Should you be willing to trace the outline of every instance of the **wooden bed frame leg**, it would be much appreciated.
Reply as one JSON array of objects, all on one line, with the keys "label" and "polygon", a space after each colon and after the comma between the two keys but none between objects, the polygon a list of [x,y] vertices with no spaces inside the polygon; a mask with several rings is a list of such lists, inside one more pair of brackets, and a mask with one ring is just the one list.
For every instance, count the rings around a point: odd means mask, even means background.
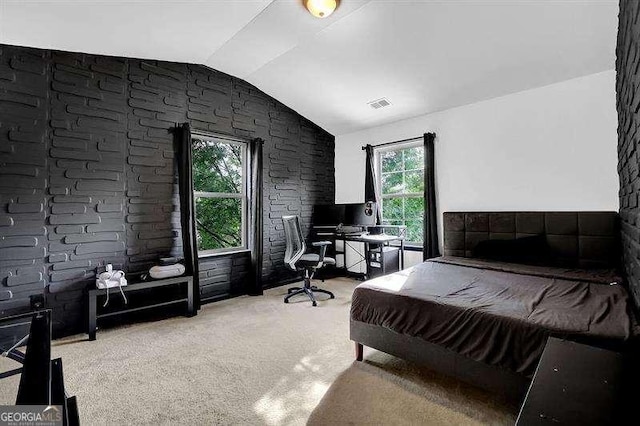
[{"label": "wooden bed frame leg", "polygon": [[363,346],[361,343],[355,342],[355,350],[356,360],[359,361],[363,361]]}]

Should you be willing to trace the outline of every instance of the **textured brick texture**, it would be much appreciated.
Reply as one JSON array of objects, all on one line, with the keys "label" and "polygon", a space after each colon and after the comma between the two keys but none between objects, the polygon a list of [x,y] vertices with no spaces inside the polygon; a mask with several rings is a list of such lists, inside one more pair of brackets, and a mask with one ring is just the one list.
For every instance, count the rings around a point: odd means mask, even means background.
[{"label": "textured brick texture", "polygon": [[[80,329],[84,316],[84,291],[94,283],[96,268],[110,263],[131,273],[146,271],[161,255],[182,254],[173,141],[169,130],[176,122],[189,122],[194,130],[225,134],[248,139],[260,136],[264,141],[264,249],[263,276],[267,286],[291,277],[282,264],[285,244],[280,217],[284,214],[300,214],[304,226],[308,228],[313,205],[334,201],[334,137],[246,82],[203,66],[32,49],[0,45],[0,312],[28,306],[30,294],[45,293],[48,306],[54,309],[55,328],[62,332]],[[200,260],[201,296],[204,300],[243,293],[250,259],[247,252],[209,258]]]},{"label": "textured brick texture", "polygon": [[640,2],[622,0],[620,4],[616,67],[617,73],[617,107],[619,123],[618,128],[618,151],[619,159],[618,168],[620,179],[620,208],[624,271],[637,306],[640,306],[640,209],[639,205],[640,185],[639,171],[640,167],[640,152],[638,148],[640,137]]}]

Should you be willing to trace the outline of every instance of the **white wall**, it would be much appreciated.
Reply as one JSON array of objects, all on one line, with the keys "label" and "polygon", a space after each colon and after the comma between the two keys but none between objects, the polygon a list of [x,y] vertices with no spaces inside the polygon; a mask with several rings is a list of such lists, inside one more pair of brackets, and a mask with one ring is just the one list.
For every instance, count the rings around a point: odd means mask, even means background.
[{"label": "white wall", "polygon": [[436,132],[436,181],[440,236],[442,242],[441,213],[445,211],[602,210],[618,210],[617,138],[617,115],[615,103],[615,71],[611,70],[478,103],[434,113],[336,137],[335,167],[336,171],[336,203],[363,202],[365,154],[360,147],[367,143],[376,144],[420,135],[426,132]]}]

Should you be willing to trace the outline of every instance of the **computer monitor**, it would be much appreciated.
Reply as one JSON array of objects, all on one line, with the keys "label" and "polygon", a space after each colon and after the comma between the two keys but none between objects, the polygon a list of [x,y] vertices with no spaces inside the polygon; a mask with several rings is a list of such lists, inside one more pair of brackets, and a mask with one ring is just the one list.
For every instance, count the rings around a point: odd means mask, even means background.
[{"label": "computer monitor", "polygon": [[366,203],[346,204],[344,205],[345,211],[345,219],[343,223],[346,225],[365,226],[375,226],[377,221],[376,214],[376,202],[364,202]]},{"label": "computer monitor", "polygon": [[341,204],[334,204],[332,205],[314,205],[313,211],[312,222],[314,226],[336,226],[345,222],[345,205]]}]

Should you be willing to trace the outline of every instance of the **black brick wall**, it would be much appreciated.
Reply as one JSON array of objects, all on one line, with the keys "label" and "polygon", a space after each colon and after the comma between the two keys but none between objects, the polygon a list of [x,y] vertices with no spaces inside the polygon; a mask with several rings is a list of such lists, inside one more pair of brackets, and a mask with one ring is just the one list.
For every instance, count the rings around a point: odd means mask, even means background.
[{"label": "black brick wall", "polygon": [[[280,218],[284,213],[301,214],[305,228],[309,223],[313,204],[334,202],[334,137],[246,82],[203,66],[32,49],[0,45],[0,312],[29,305],[29,295],[45,292],[48,306],[53,307],[56,330],[77,330],[84,318],[84,290],[94,282],[95,268],[109,262],[132,273],[147,270],[161,255],[180,254],[181,245],[172,135],[167,131],[177,122],[190,122],[192,129],[249,138],[264,138],[264,252],[263,275],[268,286],[291,276],[283,267],[284,239]],[[248,253],[201,259],[201,296],[206,299],[242,293],[249,263]]]},{"label": "black brick wall", "polygon": [[639,172],[640,168],[640,152],[638,148],[640,136],[640,2],[622,0],[620,4],[616,67],[617,73],[617,107],[619,123],[618,128],[618,148],[619,160],[618,167],[620,179],[620,212],[622,224],[623,262],[626,276],[637,306],[640,306],[640,208],[639,204],[640,186]]}]

